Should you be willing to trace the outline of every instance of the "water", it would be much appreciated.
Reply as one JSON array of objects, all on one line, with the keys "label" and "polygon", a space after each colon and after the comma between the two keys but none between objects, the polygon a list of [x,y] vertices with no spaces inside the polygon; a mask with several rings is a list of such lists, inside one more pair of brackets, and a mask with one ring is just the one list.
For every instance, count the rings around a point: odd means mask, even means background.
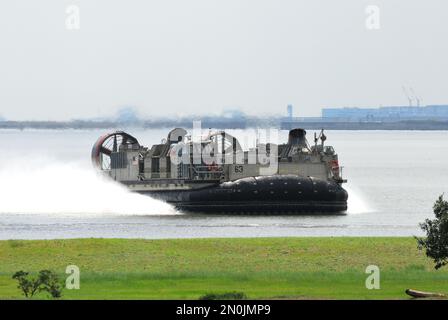
[{"label": "water", "polygon": [[[296,236],[400,236],[421,235],[418,224],[432,215],[432,204],[439,195],[448,190],[447,181],[448,132],[396,131],[327,131],[327,143],[333,145],[339,154],[344,176],[350,182],[345,186],[349,193],[349,212],[345,215],[327,216],[209,216],[178,213],[165,203],[143,196],[131,193],[119,185],[101,177],[92,170],[89,157],[92,144],[105,130],[78,131],[74,130],[0,130],[0,239],[32,239],[98,237],[147,238]],[[146,145],[157,143],[167,135],[168,130],[128,130]],[[243,146],[253,145],[256,135],[253,131],[233,130],[229,132],[239,138]],[[286,139],[287,131],[281,133],[280,140]],[[309,138],[313,135],[310,129]]]}]

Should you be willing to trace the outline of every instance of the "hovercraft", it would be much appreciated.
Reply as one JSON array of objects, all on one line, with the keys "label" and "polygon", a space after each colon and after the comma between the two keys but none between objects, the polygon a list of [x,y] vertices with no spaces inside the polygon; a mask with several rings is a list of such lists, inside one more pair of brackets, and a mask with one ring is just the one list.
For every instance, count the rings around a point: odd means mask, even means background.
[{"label": "hovercraft", "polygon": [[243,150],[236,138],[223,131],[211,132],[197,141],[190,136],[185,129],[177,128],[169,133],[167,139],[149,148],[141,145],[136,138],[125,132],[119,131],[104,135],[97,140],[92,149],[92,161],[95,167],[133,191],[165,201],[181,211],[209,213],[240,214],[290,214],[341,213],[347,210],[347,201],[348,195],[342,184],[346,182],[342,177],[337,155],[332,146],[325,145],[326,136],[323,131],[314,135],[314,145],[310,147],[306,138],[306,131],[302,129],[294,129],[289,132],[288,142],[284,144],[259,144],[254,148]]}]

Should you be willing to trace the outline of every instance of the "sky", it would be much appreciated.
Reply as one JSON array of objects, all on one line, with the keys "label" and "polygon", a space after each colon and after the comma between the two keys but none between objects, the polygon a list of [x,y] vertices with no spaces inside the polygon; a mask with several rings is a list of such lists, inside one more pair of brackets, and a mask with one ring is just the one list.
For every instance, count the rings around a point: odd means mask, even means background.
[{"label": "sky", "polygon": [[322,107],[407,105],[408,101],[401,87],[412,88],[425,104],[448,104],[448,18],[448,2],[444,0],[306,0],[82,0],[16,0],[0,2],[0,116],[14,120],[63,120],[107,116],[124,107],[133,107],[144,117],[175,116],[193,114],[219,114],[226,109],[239,109],[248,114],[257,116],[286,114],[286,104],[294,104],[294,116],[319,116]]}]

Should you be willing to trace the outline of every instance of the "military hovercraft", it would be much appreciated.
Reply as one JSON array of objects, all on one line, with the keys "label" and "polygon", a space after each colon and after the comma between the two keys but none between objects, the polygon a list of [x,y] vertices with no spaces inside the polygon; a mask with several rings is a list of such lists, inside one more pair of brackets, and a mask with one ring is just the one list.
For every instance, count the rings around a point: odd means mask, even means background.
[{"label": "military hovercraft", "polygon": [[130,190],[162,200],[175,206],[178,210],[209,213],[244,214],[291,214],[338,213],[346,211],[348,194],[342,187],[344,181],[338,161],[338,157],[332,146],[325,145],[326,136],[323,131],[314,135],[314,145],[310,146],[306,138],[306,131],[302,129],[294,129],[290,131],[287,143],[277,145],[272,143],[263,144],[259,143],[254,148],[244,151],[236,138],[223,131],[211,132],[197,141],[190,136],[185,129],[177,128],[169,133],[167,138],[149,148],[141,145],[135,137],[123,131],[119,131],[104,135],[97,140],[92,149],[92,161],[95,167],[107,174],[111,178],[127,186]]}]

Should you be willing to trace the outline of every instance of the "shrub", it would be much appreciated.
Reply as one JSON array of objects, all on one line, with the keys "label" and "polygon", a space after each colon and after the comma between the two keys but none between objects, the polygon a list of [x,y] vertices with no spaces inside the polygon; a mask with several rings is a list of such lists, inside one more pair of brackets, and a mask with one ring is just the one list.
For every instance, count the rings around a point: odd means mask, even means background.
[{"label": "shrub", "polygon": [[41,270],[39,273],[39,278],[41,282],[41,291],[46,291],[54,298],[60,298],[62,295],[62,288],[63,288],[56,273],[53,272],[49,270]]},{"label": "shrub", "polygon": [[39,279],[31,278],[29,277],[29,273],[21,270],[17,272],[11,277],[19,282],[18,286],[19,290],[20,288],[25,297],[29,298],[33,296],[39,291],[40,285],[40,281]]},{"label": "shrub", "polygon": [[18,287],[22,292],[26,298],[32,298],[36,293],[45,291],[49,293],[53,298],[60,298],[62,295],[62,289],[63,287],[59,281],[57,274],[49,270],[41,270],[36,278],[32,278],[29,273],[21,270],[16,273],[11,277],[19,282]]}]

